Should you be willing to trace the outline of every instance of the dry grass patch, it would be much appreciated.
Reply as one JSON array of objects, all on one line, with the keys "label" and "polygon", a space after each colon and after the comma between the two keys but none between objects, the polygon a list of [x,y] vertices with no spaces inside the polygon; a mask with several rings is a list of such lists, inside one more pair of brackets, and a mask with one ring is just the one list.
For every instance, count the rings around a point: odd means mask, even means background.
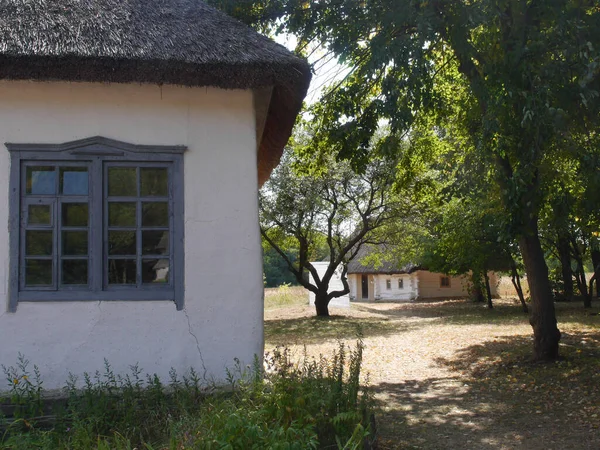
[{"label": "dry grass patch", "polygon": [[285,285],[277,288],[266,288],[264,291],[264,301],[265,309],[272,309],[286,307],[303,306],[308,304],[308,293],[303,287],[297,286],[289,286]]}]

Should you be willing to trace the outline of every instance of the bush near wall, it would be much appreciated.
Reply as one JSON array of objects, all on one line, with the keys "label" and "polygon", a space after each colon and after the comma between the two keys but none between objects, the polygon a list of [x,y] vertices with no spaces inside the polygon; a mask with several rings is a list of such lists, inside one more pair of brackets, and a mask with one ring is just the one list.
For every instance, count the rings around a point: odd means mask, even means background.
[{"label": "bush near wall", "polygon": [[143,376],[138,366],[132,366],[131,373],[125,376],[115,375],[107,361],[103,373],[83,376],[83,387],[73,376],[67,382],[65,398],[50,403],[44,397],[40,372],[35,368],[30,371],[28,361],[22,356],[14,367],[3,367],[9,387],[8,395],[0,403],[11,416],[0,418],[0,449],[39,449],[235,449],[268,448],[273,449],[364,448],[373,438],[370,428],[371,395],[359,382],[363,348],[362,342],[358,342],[356,348],[347,348],[342,343],[330,359],[313,360],[304,357],[300,363],[294,363],[288,349],[278,348],[266,355],[264,367],[257,361],[253,367],[242,367],[236,361],[236,368],[226,374],[231,388],[207,394],[207,385],[199,374],[193,371],[181,378],[172,370],[170,381],[165,384],[156,376]]}]

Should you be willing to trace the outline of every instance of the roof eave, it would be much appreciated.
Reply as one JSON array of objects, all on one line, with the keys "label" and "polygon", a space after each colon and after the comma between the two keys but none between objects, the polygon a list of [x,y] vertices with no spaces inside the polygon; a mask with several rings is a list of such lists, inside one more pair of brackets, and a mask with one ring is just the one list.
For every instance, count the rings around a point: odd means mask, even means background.
[{"label": "roof eave", "polygon": [[0,54],[0,79],[53,81],[120,83],[139,83],[180,85],[193,87],[210,86],[227,89],[254,89],[266,87],[273,87],[261,141],[258,145],[258,158],[257,165],[259,185],[263,184],[277,165],[291,134],[311,80],[311,70],[307,62],[299,58],[291,57],[284,61],[259,64],[196,64],[178,61],[148,60],[134,60],[73,56],[45,56]]}]

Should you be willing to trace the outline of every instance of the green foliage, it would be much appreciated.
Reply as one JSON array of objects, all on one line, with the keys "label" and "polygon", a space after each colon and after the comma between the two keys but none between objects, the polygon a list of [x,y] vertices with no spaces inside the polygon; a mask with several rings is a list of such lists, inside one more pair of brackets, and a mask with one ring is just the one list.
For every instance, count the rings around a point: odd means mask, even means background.
[{"label": "green foliage", "polygon": [[7,367],[2,364],[2,368],[9,386],[9,391],[10,403],[15,407],[13,415],[15,419],[23,419],[42,414],[42,386],[41,375],[38,367],[34,365],[33,374],[29,368],[30,362],[23,355],[19,353],[16,366]]},{"label": "green foliage", "polygon": [[[298,284],[296,278],[289,270],[285,259],[275,251],[272,247],[264,245],[264,238],[263,240],[263,267],[265,279],[265,287],[277,287],[286,284]],[[287,258],[293,263],[295,263],[297,259],[297,253],[289,250],[284,250]]]},{"label": "green foliage", "polygon": [[[263,268],[266,282],[265,286],[270,288],[280,286],[285,284],[294,285],[298,284],[296,277],[289,269],[287,261],[291,262],[294,266],[298,264],[298,253],[299,251],[297,242],[291,237],[284,237],[278,238],[278,244],[287,258],[282,257],[262,236],[263,260]],[[321,236],[314,234],[314,242],[309,259],[313,261],[320,261],[326,258],[329,254],[325,236]],[[280,237],[279,230],[272,230],[271,235]]]},{"label": "green foliage", "polygon": [[312,360],[306,357],[297,364],[288,350],[279,348],[267,356],[264,369],[257,358],[253,367],[242,367],[239,361],[227,374],[232,391],[208,394],[194,370],[180,379],[173,369],[167,386],[155,375],[142,376],[141,370],[135,365],[126,376],[115,375],[107,361],[103,373],[85,374],[81,388],[74,377],[70,377],[65,390],[68,396],[63,407],[55,411],[51,423],[40,421],[41,382],[34,382],[26,387],[14,388],[29,380],[28,362],[21,356],[16,367],[5,368],[11,388],[11,402],[20,407],[17,419],[0,421],[0,428],[6,430],[0,438],[1,449],[152,449],[240,449],[255,448],[288,449],[329,448],[337,445],[341,448],[358,448],[369,434],[368,418],[372,396],[359,384],[363,345],[359,340],[356,349],[348,349],[342,343],[331,359]]}]

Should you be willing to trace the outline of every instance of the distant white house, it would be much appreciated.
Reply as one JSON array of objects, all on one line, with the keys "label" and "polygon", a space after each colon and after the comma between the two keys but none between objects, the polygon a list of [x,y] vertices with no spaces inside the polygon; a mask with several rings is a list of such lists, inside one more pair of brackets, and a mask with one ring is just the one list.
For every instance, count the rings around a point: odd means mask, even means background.
[{"label": "distant white house", "polygon": [[[350,301],[411,301],[423,299],[459,297],[467,297],[469,284],[467,276],[451,276],[440,273],[431,272],[421,267],[410,264],[400,268],[388,261],[382,261],[379,265],[364,259],[367,254],[373,250],[369,247],[364,247],[359,253],[348,265],[348,281],[350,289]],[[490,273],[490,283],[493,297],[497,295],[497,278],[494,273]]]},{"label": "distant white house", "polygon": [[[338,266],[330,282],[328,292],[343,290],[344,288],[341,278],[341,266]],[[340,307],[350,307],[350,297],[348,293],[347,295],[332,299],[329,304],[329,306]],[[325,273],[330,262],[313,262],[311,263],[315,268],[319,276],[322,277]],[[314,306],[315,298],[315,294],[309,290],[309,304]],[[314,284],[314,279],[311,274],[309,278],[312,284]]]}]

